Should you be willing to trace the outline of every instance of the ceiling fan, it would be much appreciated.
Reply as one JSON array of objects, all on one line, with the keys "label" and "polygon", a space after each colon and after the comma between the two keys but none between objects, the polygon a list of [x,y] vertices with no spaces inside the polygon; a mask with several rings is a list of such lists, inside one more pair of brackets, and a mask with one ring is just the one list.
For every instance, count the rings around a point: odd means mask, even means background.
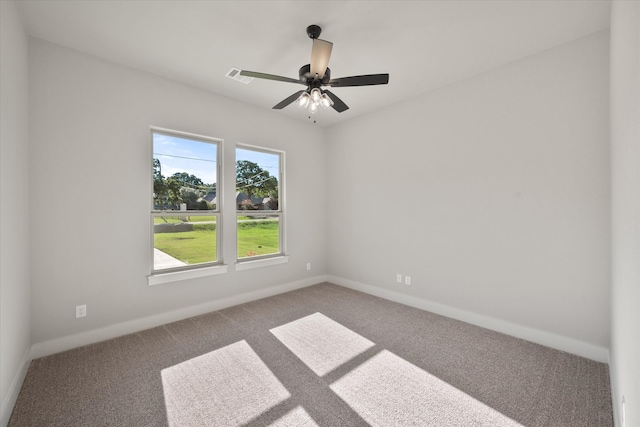
[{"label": "ceiling fan", "polygon": [[240,71],[240,75],[250,77],[306,85],[306,89],[298,91],[275,105],[272,109],[281,109],[296,101],[299,106],[308,109],[312,114],[323,108],[331,107],[339,113],[346,111],[349,107],[331,91],[322,89],[323,86],[337,87],[362,86],[388,84],[389,74],[374,74],[353,76],[331,79],[331,72],[328,65],[332,49],[333,43],[319,39],[321,28],[316,25],[310,25],[307,29],[307,34],[313,41],[310,64],[302,66],[299,71],[299,79],[296,79],[274,75],[244,70]]}]

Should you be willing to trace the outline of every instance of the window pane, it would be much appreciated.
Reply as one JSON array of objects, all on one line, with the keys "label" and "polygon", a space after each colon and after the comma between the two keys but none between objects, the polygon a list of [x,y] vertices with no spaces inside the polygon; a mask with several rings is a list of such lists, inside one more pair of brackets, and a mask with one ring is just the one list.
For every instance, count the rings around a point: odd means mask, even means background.
[{"label": "window pane", "polygon": [[154,210],[215,210],[217,206],[216,194],[217,176],[217,143],[191,139],[161,133],[153,132],[153,200]]},{"label": "window pane", "polygon": [[247,149],[238,148],[236,151],[236,206],[239,211],[264,210],[279,210],[279,189],[280,185],[278,179],[280,175],[280,155]]},{"label": "window pane", "polygon": [[249,216],[238,215],[237,227],[238,243],[238,258],[245,258],[264,255],[276,254],[280,253],[280,245],[279,241],[280,229],[280,224],[278,215],[271,215]]},{"label": "window pane", "polygon": [[213,262],[217,261],[216,234],[217,217],[214,215],[194,216],[154,216],[154,270],[181,267],[196,264]]}]

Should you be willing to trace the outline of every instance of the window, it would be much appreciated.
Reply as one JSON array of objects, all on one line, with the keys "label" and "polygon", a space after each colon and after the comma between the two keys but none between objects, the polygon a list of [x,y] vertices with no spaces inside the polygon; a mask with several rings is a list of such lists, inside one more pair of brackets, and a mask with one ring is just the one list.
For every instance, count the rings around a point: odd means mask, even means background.
[{"label": "window", "polygon": [[237,223],[237,257],[239,262],[270,258],[285,255],[283,181],[284,153],[255,147],[239,146],[236,150],[236,201]]},{"label": "window", "polygon": [[153,177],[151,221],[153,245],[153,259],[152,273],[176,272],[221,264],[220,234],[217,229],[220,223],[221,203],[219,182],[220,172],[220,140],[163,130],[152,129]]}]

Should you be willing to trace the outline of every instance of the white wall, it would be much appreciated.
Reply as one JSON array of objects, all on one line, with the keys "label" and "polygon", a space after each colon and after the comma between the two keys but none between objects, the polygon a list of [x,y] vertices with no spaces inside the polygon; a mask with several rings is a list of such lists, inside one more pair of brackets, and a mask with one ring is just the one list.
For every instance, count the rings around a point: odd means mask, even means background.
[{"label": "white wall", "polygon": [[612,176],[612,299],[611,355],[613,405],[618,427],[622,425],[622,398],[626,403],[626,427],[640,426],[640,6],[640,2],[612,1],[611,39],[611,130]]},{"label": "white wall", "polygon": [[[500,329],[539,342],[552,346],[570,344],[568,349],[596,359],[606,360],[609,337],[610,228],[609,221],[608,32],[600,32],[329,129],[327,133],[328,150],[329,237],[328,274],[334,280],[389,296],[406,303],[428,301],[421,305]],[[411,286],[396,284],[396,273],[411,276]]]},{"label": "white wall", "polygon": [[0,426],[7,423],[25,372],[27,356],[30,346],[30,290],[29,233],[28,224],[30,200],[29,194],[28,151],[28,43],[16,6],[13,2],[0,1],[0,126],[0,406]]},{"label": "white wall", "polygon": [[[31,218],[32,270],[32,341],[39,344],[75,334],[78,339],[37,351],[35,355],[138,328],[211,309],[210,301],[237,302],[236,296],[247,293],[256,296],[266,288],[283,284],[301,286],[313,283],[314,276],[325,271],[325,212],[319,208],[326,197],[324,181],[325,163],[324,133],[322,129],[153,75],[141,72],[36,39],[30,39],[31,137],[31,199],[34,203]],[[287,220],[289,263],[280,265],[238,272],[231,266],[228,274],[148,287],[150,245],[149,200],[151,164],[149,125],[224,139],[224,157],[231,162],[225,171],[227,212],[233,215],[235,179],[233,157],[234,143],[244,143],[286,151]],[[75,319],[75,307],[87,303],[87,318]],[[228,227],[223,238],[230,243],[236,239],[232,228]],[[233,259],[234,243],[224,251],[225,260]],[[312,272],[305,271],[307,261],[313,264]]]}]

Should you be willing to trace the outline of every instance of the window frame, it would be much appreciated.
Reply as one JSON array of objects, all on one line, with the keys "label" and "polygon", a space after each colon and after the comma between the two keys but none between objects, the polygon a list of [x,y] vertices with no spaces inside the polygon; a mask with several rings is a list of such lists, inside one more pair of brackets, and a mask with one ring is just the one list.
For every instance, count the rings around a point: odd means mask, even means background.
[{"label": "window frame", "polygon": [[[273,155],[277,155],[279,160],[278,169],[278,211],[269,210],[243,211],[238,209],[236,200],[234,200],[235,222],[235,236],[236,248],[235,252],[236,262],[236,270],[242,270],[283,263],[288,262],[288,257],[286,231],[286,164],[286,153],[285,151],[254,145],[237,143],[235,147],[234,154],[234,171],[238,161],[237,150],[241,149]],[[263,216],[265,215],[278,216],[279,228],[279,252],[271,254],[243,257],[238,257],[238,241],[239,235],[238,216]],[[234,194],[237,198],[237,184],[234,179]]]},{"label": "window frame", "polygon": [[[223,232],[223,210],[224,193],[223,176],[223,139],[151,126],[150,131],[150,152],[151,168],[149,175],[150,231],[150,265],[148,279],[148,284],[152,285],[222,273],[226,273],[226,267],[224,263]],[[216,145],[216,204],[215,209],[182,211],[155,209],[154,202],[154,188],[153,169],[154,149],[154,135],[163,135]],[[154,253],[155,245],[155,218],[166,216],[216,216],[216,261],[206,262],[183,266],[160,269],[156,269]]]}]

